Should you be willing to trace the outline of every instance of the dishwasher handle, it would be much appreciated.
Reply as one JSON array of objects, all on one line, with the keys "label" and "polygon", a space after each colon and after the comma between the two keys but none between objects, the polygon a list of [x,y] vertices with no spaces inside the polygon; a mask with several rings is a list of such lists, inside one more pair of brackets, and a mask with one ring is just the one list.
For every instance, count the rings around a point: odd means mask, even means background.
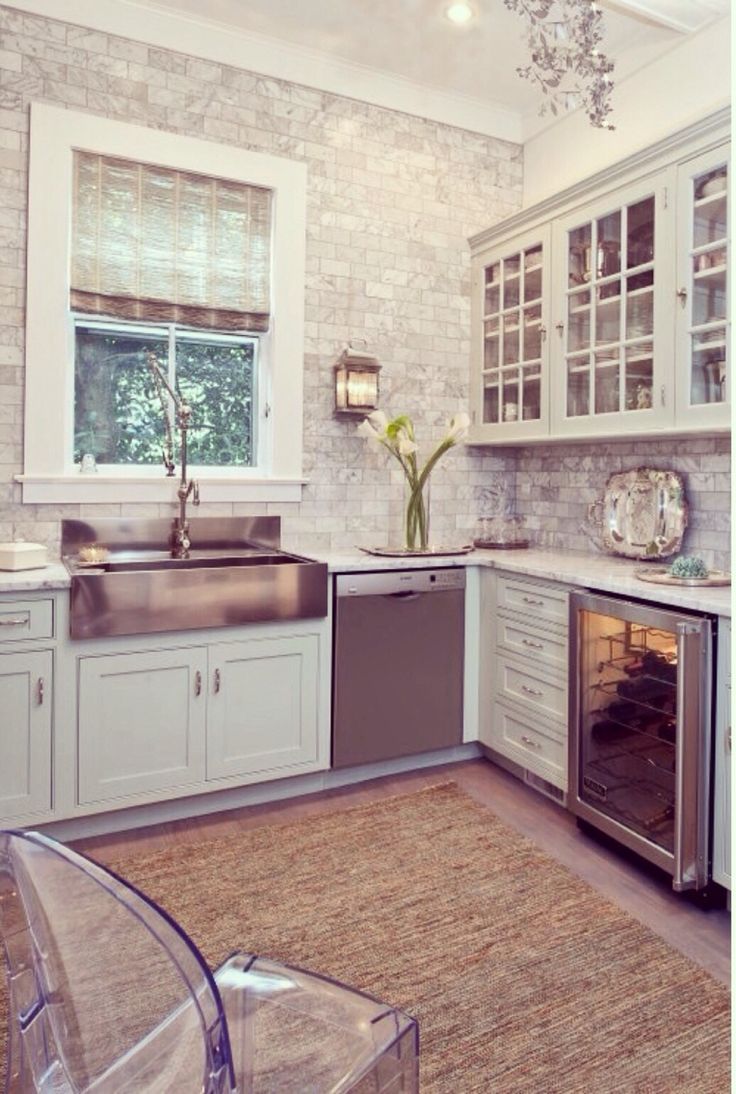
[{"label": "dishwasher handle", "polygon": [[407,590],[405,591],[400,591],[391,593],[383,594],[385,598],[393,600],[406,601],[415,600],[421,597],[423,593],[415,591]]}]

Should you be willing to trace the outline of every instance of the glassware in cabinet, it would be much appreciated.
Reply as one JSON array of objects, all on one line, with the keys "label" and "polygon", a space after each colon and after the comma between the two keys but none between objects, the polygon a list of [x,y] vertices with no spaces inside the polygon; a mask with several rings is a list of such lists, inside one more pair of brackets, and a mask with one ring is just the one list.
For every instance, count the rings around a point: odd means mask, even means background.
[{"label": "glassware in cabinet", "polygon": [[565,366],[557,382],[564,386],[553,406],[553,433],[582,433],[589,429],[591,421],[604,419],[607,428],[646,429],[662,417],[654,397],[656,383],[654,349],[655,299],[659,275],[655,261],[655,233],[657,213],[657,191],[630,190],[627,200],[599,212],[593,209],[570,215],[561,222],[555,244],[562,257],[562,276],[556,279],[564,285],[564,314],[558,323],[560,357]]},{"label": "glassware in cabinet", "polygon": [[481,290],[480,295],[482,342],[480,353],[480,398],[474,403],[475,423],[483,439],[512,439],[516,436],[543,435],[547,432],[548,414],[546,404],[547,381],[546,296],[549,290],[548,255],[548,227],[539,235],[521,239],[485,258],[480,267]]},{"label": "glassware in cabinet", "polygon": [[678,286],[679,304],[677,350],[678,374],[678,421],[683,424],[727,425],[730,419],[729,404],[730,393],[729,358],[730,341],[729,292],[729,160],[725,149],[717,148],[681,166],[678,195],[682,211],[679,225]]}]

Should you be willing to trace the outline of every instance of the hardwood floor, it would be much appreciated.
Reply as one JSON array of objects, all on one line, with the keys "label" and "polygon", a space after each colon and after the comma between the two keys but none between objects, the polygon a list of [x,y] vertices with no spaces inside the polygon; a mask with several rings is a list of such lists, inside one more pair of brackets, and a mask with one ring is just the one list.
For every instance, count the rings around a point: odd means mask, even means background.
[{"label": "hardwood floor", "polygon": [[722,982],[730,982],[730,914],[724,909],[703,910],[684,897],[673,894],[668,879],[653,875],[643,863],[629,861],[620,851],[609,849],[579,830],[572,815],[483,758],[384,778],[303,797],[164,824],[153,827],[75,841],[74,846],[103,863],[176,844],[199,842],[229,835],[250,827],[287,824],[324,812],[348,808],[452,779],[472,798],[495,813],[504,823],[520,832],[616,904],[647,925],[670,944]]}]

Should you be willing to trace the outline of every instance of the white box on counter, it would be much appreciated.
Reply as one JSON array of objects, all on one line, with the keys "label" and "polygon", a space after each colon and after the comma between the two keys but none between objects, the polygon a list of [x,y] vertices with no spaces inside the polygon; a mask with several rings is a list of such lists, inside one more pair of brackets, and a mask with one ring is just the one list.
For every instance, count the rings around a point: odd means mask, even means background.
[{"label": "white box on counter", "polygon": [[47,567],[47,547],[41,544],[26,542],[0,543],[0,570],[11,571],[19,571]]}]

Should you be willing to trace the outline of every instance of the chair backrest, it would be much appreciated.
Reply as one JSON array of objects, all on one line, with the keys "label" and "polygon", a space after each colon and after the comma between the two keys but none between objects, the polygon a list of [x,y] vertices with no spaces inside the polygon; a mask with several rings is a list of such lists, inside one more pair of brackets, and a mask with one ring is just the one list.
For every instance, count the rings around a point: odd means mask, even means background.
[{"label": "chair backrest", "polygon": [[43,1091],[106,1094],[138,1094],[142,1091],[221,1094],[235,1089],[229,1040],[221,1000],[210,971],[193,943],[171,918],[152,901],[111,872],[39,833],[0,831],[0,934],[5,950],[9,988],[9,1044],[6,1088],[8,1092]]}]

